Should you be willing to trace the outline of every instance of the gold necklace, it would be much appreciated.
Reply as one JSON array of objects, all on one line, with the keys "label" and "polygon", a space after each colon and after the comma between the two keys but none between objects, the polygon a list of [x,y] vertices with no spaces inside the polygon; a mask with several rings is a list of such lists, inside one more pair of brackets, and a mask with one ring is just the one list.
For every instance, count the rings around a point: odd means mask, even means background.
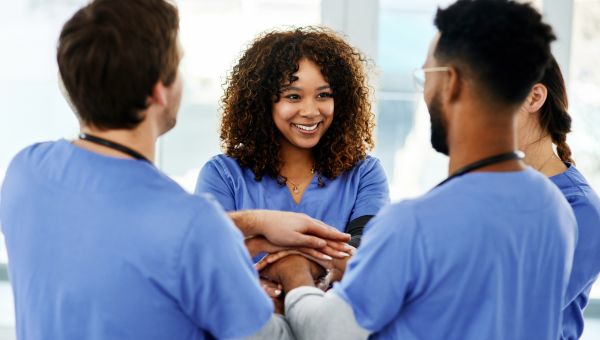
[{"label": "gold necklace", "polygon": [[540,167],[536,169],[538,172],[542,172],[542,169],[546,166],[548,162],[556,156],[553,151],[552,154],[544,161]]},{"label": "gold necklace", "polygon": [[[300,185],[295,183],[289,179],[285,180],[291,184],[291,189],[293,194],[298,195],[300,192]],[[311,180],[314,175],[314,167],[310,170],[311,178]]]}]

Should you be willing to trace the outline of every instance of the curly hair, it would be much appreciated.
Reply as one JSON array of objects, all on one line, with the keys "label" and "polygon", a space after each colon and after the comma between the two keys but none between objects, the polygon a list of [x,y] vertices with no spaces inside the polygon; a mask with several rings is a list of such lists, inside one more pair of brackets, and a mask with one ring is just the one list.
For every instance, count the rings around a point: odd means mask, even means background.
[{"label": "curly hair", "polygon": [[273,103],[280,101],[281,88],[291,84],[298,78],[294,74],[299,70],[299,61],[305,58],[315,63],[332,89],[334,101],[334,114],[332,124],[312,151],[315,171],[320,175],[333,179],[356,165],[374,146],[373,136],[374,116],[371,110],[370,93],[366,73],[367,60],[363,55],[331,30],[318,27],[306,27],[283,31],[272,31],[262,34],[253,41],[232,70],[226,82],[221,104],[222,114],[220,132],[221,143],[225,154],[237,160],[239,166],[251,168],[257,181],[266,175],[279,179],[282,162],[279,152],[281,135],[272,118]]}]

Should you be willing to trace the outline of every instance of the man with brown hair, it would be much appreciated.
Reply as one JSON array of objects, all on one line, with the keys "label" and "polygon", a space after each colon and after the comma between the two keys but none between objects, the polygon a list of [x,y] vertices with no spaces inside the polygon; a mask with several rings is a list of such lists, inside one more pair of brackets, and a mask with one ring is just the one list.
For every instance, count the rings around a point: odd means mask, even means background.
[{"label": "man with brown hair", "polygon": [[96,0],[78,11],[64,26],[59,39],[57,59],[64,88],[81,124],[79,139],[35,144],[20,152],[11,163],[2,188],[0,215],[10,261],[9,271],[14,291],[18,339],[202,339],[207,337],[228,338],[249,336],[260,330],[263,337],[289,337],[286,321],[272,316],[273,306],[262,290],[242,237],[252,237],[247,243],[252,252],[300,246],[335,255],[325,244],[335,245],[350,238],[304,215],[261,211],[235,213],[229,216],[209,197],[190,195],[152,165],[156,139],[175,125],[182,89],[178,68],[181,54],[178,44],[178,11],[173,5],[163,0]]}]

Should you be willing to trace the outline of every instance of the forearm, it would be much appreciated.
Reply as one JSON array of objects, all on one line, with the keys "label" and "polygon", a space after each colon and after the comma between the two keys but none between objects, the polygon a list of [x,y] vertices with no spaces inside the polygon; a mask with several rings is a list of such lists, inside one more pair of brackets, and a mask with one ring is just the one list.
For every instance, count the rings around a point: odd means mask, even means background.
[{"label": "forearm", "polygon": [[237,227],[242,233],[246,237],[251,237],[260,234],[260,212],[256,210],[244,210],[240,211],[236,211],[228,212],[228,215],[232,220]]},{"label": "forearm", "polygon": [[284,274],[281,279],[281,283],[285,292],[288,292],[296,288],[305,286],[314,287],[314,280],[311,274],[309,269],[303,269],[299,268],[297,271],[288,274]]},{"label": "forearm", "polygon": [[351,308],[346,302],[333,292],[325,293],[318,289],[313,287],[300,287],[289,292],[286,297],[285,302],[286,317],[291,328],[297,339],[330,339],[334,338],[345,339],[367,339],[370,333],[358,325]]}]

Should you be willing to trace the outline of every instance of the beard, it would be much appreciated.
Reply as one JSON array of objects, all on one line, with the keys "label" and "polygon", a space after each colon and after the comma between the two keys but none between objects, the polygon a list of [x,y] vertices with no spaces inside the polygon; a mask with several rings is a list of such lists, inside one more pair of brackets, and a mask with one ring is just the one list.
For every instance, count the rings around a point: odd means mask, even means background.
[{"label": "beard", "polygon": [[432,146],[436,151],[445,155],[449,155],[449,150],[447,140],[447,126],[446,122],[443,117],[442,113],[441,102],[438,93],[436,93],[428,106],[428,110],[430,114],[431,128],[431,142]]}]

